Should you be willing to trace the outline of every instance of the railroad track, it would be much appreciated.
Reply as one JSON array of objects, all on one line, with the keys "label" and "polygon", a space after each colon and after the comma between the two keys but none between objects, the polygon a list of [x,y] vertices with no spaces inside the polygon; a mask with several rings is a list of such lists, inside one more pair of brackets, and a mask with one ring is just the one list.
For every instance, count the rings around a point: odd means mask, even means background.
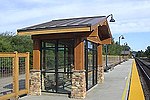
[{"label": "railroad track", "polygon": [[143,90],[144,92],[145,98],[146,100],[150,100],[150,65],[148,65],[145,61],[138,58],[135,58],[136,63],[140,78],[142,85]]}]

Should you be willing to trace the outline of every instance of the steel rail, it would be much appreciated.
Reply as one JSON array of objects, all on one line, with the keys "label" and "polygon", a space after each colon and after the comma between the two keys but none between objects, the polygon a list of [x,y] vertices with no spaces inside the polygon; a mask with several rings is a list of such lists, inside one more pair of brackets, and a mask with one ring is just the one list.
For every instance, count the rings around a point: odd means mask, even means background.
[{"label": "steel rail", "polygon": [[[142,62],[140,59],[136,58],[136,62],[146,76],[149,79],[150,82],[150,76],[148,75],[147,71],[149,71],[150,72],[150,69],[149,66]],[[148,68],[146,69],[146,68]],[[148,70],[146,71],[146,70]],[[144,68],[145,67],[145,68]]]}]

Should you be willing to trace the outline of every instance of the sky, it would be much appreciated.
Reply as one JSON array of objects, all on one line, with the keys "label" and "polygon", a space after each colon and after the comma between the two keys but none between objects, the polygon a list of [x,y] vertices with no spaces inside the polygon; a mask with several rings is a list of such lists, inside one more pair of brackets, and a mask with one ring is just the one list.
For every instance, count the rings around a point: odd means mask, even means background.
[{"label": "sky", "polygon": [[150,47],[150,10],[149,12],[150,6],[150,0],[0,0],[0,33],[8,31],[12,32],[16,32],[17,29],[24,28],[24,27],[33,25],[49,21],[56,19],[69,18],[79,17],[90,16],[106,16],[113,13],[114,19],[117,21],[114,23],[109,22],[110,28],[115,41],[118,41],[119,37],[119,36],[124,35],[125,39],[120,41],[122,46],[126,41],[132,50],[136,51],[141,50],[145,50],[149,45]]}]

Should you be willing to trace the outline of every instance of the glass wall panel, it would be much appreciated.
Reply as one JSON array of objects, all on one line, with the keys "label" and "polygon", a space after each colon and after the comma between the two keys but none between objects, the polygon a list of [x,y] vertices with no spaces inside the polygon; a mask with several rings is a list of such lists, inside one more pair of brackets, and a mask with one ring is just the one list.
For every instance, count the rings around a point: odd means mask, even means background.
[{"label": "glass wall panel", "polygon": [[42,80],[43,80],[42,84],[43,82],[42,86],[42,90],[44,90],[48,92],[56,92],[56,81],[55,83],[56,77],[55,78],[56,74],[54,73],[45,73],[43,74],[42,75]]},{"label": "glass wall panel", "polygon": [[91,88],[93,85],[93,72],[91,71],[89,72],[88,73],[88,88]]},{"label": "glass wall panel", "polygon": [[90,49],[88,49],[88,70],[93,70],[93,59],[92,50]]},{"label": "glass wall panel", "polygon": [[58,73],[58,79],[57,84],[58,88],[58,92],[69,93],[71,90],[71,75],[70,73],[68,78],[68,74],[62,73]]},{"label": "glass wall panel", "polygon": [[88,42],[88,47],[89,49],[93,49],[93,43],[89,41]]},{"label": "glass wall panel", "polygon": [[65,57],[64,53],[65,51],[64,50],[66,49],[62,48],[58,48],[58,72],[63,72],[65,67],[67,67],[63,64],[65,63],[65,58],[63,57]]},{"label": "glass wall panel", "polygon": [[98,84],[97,83],[97,72],[98,71],[94,70],[94,85]]},{"label": "glass wall panel", "polygon": [[87,90],[94,86],[96,83],[97,85],[97,44],[94,43],[86,40],[84,41],[85,49],[85,63],[86,77],[86,88]]},{"label": "glass wall panel", "polygon": [[42,63],[43,68],[42,66],[42,71],[47,71],[54,72],[55,70],[55,48],[51,48],[47,50],[42,50],[42,60],[43,58],[41,65]]},{"label": "glass wall panel", "polygon": [[55,40],[53,41],[43,42],[45,43],[45,47],[55,47],[56,41]]}]

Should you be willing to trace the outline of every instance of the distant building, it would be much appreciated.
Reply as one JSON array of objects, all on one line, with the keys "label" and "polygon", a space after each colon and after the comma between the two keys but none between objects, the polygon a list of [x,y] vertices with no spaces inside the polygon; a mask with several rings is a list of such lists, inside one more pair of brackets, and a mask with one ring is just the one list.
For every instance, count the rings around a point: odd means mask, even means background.
[{"label": "distant building", "polygon": [[129,51],[122,51],[121,54],[123,56],[128,56],[132,53]]}]

